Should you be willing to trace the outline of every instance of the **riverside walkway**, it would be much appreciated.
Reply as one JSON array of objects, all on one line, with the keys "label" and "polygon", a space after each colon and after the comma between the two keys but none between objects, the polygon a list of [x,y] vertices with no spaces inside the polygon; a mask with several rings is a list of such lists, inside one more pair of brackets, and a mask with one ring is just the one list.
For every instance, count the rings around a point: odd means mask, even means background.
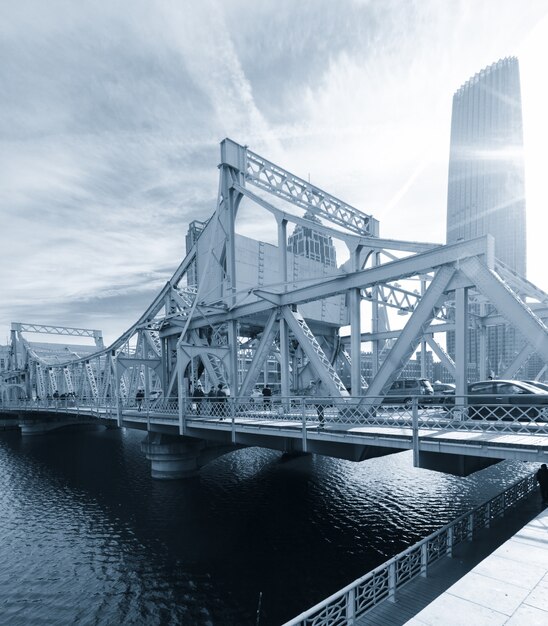
[{"label": "riverside walkway", "polygon": [[405,624],[439,626],[501,625],[506,624],[529,626],[548,623],[548,509],[544,511],[535,478],[532,474],[405,550],[288,622],[283,626],[395,626]]},{"label": "riverside walkway", "polygon": [[[546,509],[520,530],[429,604],[412,618],[403,622],[412,626],[436,625],[441,624],[445,626],[468,624],[531,626],[548,624],[548,509]],[[422,585],[439,586],[443,580],[459,577],[459,569],[467,567],[491,549],[507,531],[507,527],[488,532],[479,545],[467,545],[454,567],[448,568],[446,563],[439,563],[440,574],[433,573],[433,579],[422,579]],[[371,615],[355,623],[360,624],[400,624],[397,618],[386,621],[379,610],[379,616]],[[420,600],[420,592],[409,585],[408,594],[415,597],[415,608]],[[515,515],[517,519],[527,512],[518,510]],[[533,497],[533,511],[535,506]]]},{"label": "riverside walkway", "polygon": [[442,559],[429,568],[428,577],[417,577],[398,592],[396,602],[385,601],[355,622],[356,626],[395,626],[401,624],[424,626],[501,625],[505,624],[529,626],[548,624],[548,508],[538,514],[540,507],[539,495],[535,492],[510,513],[488,529],[481,530],[472,542],[462,543],[455,549],[453,557]]}]

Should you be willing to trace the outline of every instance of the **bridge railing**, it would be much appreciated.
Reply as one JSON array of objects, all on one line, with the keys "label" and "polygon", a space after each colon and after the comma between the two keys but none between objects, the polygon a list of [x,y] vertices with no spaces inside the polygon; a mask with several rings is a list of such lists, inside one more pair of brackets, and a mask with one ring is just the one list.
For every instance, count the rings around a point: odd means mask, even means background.
[{"label": "bridge railing", "polygon": [[155,399],[145,399],[141,400],[131,399],[126,399],[121,402],[121,411],[142,411],[150,413],[155,413],[176,416],[178,415],[179,405],[177,397],[162,397]]},{"label": "bridge railing", "polygon": [[498,396],[483,396],[479,398],[472,395],[466,396],[449,396],[441,397],[438,406],[444,414],[445,420],[429,420],[426,414],[420,425],[431,428],[445,427],[444,421],[448,420],[451,428],[459,430],[488,431],[519,433],[530,433],[548,434],[548,395],[530,396],[526,394],[506,397],[502,399]]},{"label": "bridge railing", "polygon": [[76,415],[92,415],[103,418],[114,419],[117,412],[116,402],[110,399],[98,401],[91,399],[79,399],[75,397],[60,397],[58,398],[44,398],[11,400],[0,403],[0,410],[13,411],[45,413],[56,413]]},{"label": "bridge railing", "polygon": [[293,421],[304,427],[323,426],[332,430],[354,426],[374,426],[421,429],[447,429],[537,434],[548,434],[548,403],[544,405],[525,397],[518,398],[519,403],[508,401],[502,402],[495,397],[482,399],[481,404],[472,396],[416,396],[395,401],[391,398],[382,397],[370,398],[357,397],[341,398],[301,396],[282,397],[276,396],[269,399],[236,399],[228,398],[223,401],[205,398],[200,401],[187,400],[186,417],[205,417],[227,419],[233,418],[265,423],[273,422],[284,422],[289,426]]},{"label": "bridge railing", "polygon": [[478,530],[489,527],[492,520],[500,517],[535,490],[537,484],[533,473],[495,497],[456,519],[416,544],[410,547],[288,622],[283,626],[347,626],[385,600],[395,600],[398,592],[403,586],[418,576],[426,577],[430,566],[443,557],[451,557],[455,546],[464,541],[471,541]]},{"label": "bridge railing", "polygon": [[[234,420],[268,426],[272,422],[305,429],[324,427],[333,432],[354,427],[389,427],[412,430],[417,433],[442,429],[520,434],[548,434],[548,404],[539,404],[545,397],[533,399],[523,396],[502,401],[496,397],[482,396],[481,401],[473,396],[417,396],[397,400],[386,397],[353,397],[341,398],[302,396],[259,398],[182,398],[183,419],[189,421],[200,419]],[[115,399],[108,399],[100,401],[68,397],[27,400],[17,400],[1,404],[0,408],[31,411],[53,410],[57,412],[92,411],[110,414],[117,411]],[[123,414],[142,411],[151,419],[179,419],[179,401],[177,397],[139,400],[131,399],[120,401],[120,409]]]}]

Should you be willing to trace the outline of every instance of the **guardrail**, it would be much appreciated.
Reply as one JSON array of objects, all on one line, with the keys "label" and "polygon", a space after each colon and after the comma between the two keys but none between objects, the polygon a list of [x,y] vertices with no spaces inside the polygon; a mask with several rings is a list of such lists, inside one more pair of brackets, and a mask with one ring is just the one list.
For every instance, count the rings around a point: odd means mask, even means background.
[{"label": "guardrail", "polygon": [[70,398],[25,400],[25,399],[4,402],[0,402],[0,411],[19,411],[43,413],[48,413],[52,412],[57,413],[75,415],[92,415],[96,417],[110,419],[116,419],[117,409],[115,402],[110,401],[105,401],[99,402],[85,399],[81,400],[72,397]]},{"label": "guardrail", "polygon": [[178,397],[137,400],[123,400],[117,405],[114,399],[99,402],[88,399],[70,398],[11,401],[0,405],[0,410],[53,410],[60,412],[78,410],[112,414],[133,411],[143,412],[150,419],[169,417],[185,422],[203,418],[225,420],[247,420],[259,423],[282,421],[299,425],[304,429],[311,426],[326,427],[335,430],[340,426],[375,426],[405,428],[411,428],[415,435],[421,430],[444,429],[488,432],[493,431],[505,433],[548,434],[548,404],[536,404],[529,398],[522,396],[515,401],[503,403],[487,397],[480,403],[472,396],[443,396],[415,396],[411,398],[401,398],[399,402],[393,398],[361,397],[336,398],[301,396],[261,398],[235,398],[225,397],[183,398],[180,408]]},{"label": "guardrail", "polygon": [[484,528],[488,528],[492,520],[504,516],[505,512],[514,507],[534,490],[537,484],[533,473],[495,497],[456,519],[452,522],[345,587],[283,625],[286,626],[347,626],[385,600],[395,600],[398,590],[416,577],[427,575],[428,567],[443,557],[452,556],[454,547],[464,541],[472,541],[475,531]]}]

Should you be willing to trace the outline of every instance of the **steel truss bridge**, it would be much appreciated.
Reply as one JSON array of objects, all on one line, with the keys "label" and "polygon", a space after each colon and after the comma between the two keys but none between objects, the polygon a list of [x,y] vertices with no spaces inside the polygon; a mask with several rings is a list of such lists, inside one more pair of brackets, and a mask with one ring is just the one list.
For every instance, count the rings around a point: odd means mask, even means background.
[{"label": "steel truss bridge", "polygon": [[[93,416],[150,431],[144,447],[150,457],[180,454],[174,448],[192,449],[225,451],[239,446],[260,445],[288,450],[313,451],[357,460],[399,449],[414,448],[418,464],[421,450],[505,459],[504,447],[493,440],[498,436],[521,439],[522,459],[544,458],[548,432],[543,412],[530,419],[532,410],[501,415],[494,410],[474,421],[466,408],[468,330],[477,328],[480,346],[480,378],[486,378],[486,336],[488,327],[507,323],[523,340],[522,347],[501,377],[512,378],[534,353],[548,364],[548,295],[495,259],[493,238],[489,235],[448,245],[380,238],[377,220],[227,138],[222,143],[217,207],[207,222],[195,224],[185,258],[139,320],[111,345],[105,348],[100,331],[14,322],[8,356],[0,384],[3,410],[18,410],[23,424],[54,423],[57,416],[71,417]],[[456,380],[456,403],[451,408],[410,406],[388,412],[381,399],[418,348],[425,354],[427,345]],[[249,400],[256,383],[264,381],[274,362],[281,392],[272,405],[258,407]],[[192,401],[192,387],[199,382],[206,391],[224,384],[230,391],[229,401]],[[60,345],[30,342],[27,333],[47,333],[87,339],[88,345]],[[321,247],[327,240],[346,250],[346,261],[336,267],[321,259]],[[371,344],[372,376],[366,383],[360,361],[363,341]],[[305,253],[288,244],[298,231],[308,237],[313,249]],[[266,243],[241,234],[250,223],[261,225]],[[304,398],[311,380],[318,381],[323,402]],[[456,353],[452,359],[443,347],[446,332],[454,332]],[[319,433],[316,405],[326,405],[327,427]],[[443,433],[449,445],[427,444],[427,439]],[[404,327],[394,328],[394,311],[407,318]],[[134,403],[138,388],[145,392],[141,408]],[[498,446],[498,456],[484,451]],[[367,321],[371,331],[362,332]]]}]

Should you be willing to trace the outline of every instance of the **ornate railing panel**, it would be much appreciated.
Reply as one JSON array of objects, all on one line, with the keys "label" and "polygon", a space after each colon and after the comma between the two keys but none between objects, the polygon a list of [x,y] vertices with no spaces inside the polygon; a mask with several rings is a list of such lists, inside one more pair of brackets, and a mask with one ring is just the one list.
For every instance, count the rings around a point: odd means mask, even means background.
[{"label": "ornate railing panel", "polygon": [[535,474],[531,474],[492,499],[463,515],[388,561],[287,623],[283,626],[325,626],[334,624],[344,626],[351,624],[357,618],[362,616],[381,602],[389,598],[395,598],[399,589],[419,575],[425,575],[428,567],[443,556],[452,555],[452,548],[459,543],[473,538],[474,530],[488,527],[491,521],[516,505],[536,488]]}]

